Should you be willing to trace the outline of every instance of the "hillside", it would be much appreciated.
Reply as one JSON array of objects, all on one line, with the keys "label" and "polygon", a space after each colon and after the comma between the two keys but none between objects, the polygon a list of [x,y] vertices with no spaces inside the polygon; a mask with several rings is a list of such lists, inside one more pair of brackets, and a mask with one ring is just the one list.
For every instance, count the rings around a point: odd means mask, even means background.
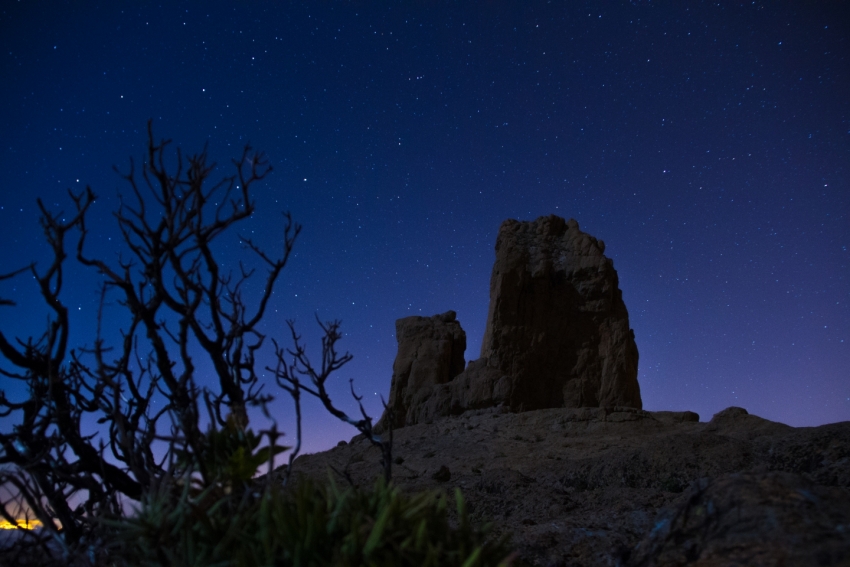
[{"label": "hillside", "polygon": [[[705,424],[690,412],[647,412],[629,408],[559,408],[507,414],[496,408],[409,426],[394,431],[394,481],[406,491],[462,489],[473,513],[495,523],[497,532],[510,532],[523,560],[534,565],[850,565],[850,422],[810,428],[794,428],[754,416],[739,408],[727,408]],[[295,473],[325,479],[331,466],[358,485],[369,486],[380,473],[379,452],[360,436],[324,453],[300,456],[295,463]]]}]

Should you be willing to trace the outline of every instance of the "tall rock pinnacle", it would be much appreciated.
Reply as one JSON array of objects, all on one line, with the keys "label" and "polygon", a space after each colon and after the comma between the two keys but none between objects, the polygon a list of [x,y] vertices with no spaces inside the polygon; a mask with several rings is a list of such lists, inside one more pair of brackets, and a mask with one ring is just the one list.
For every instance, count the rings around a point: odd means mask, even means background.
[{"label": "tall rock pinnacle", "polygon": [[579,230],[578,222],[551,215],[531,222],[505,221],[500,228],[496,244],[496,258],[491,277],[489,310],[480,359],[510,378],[511,386],[506,403],[516,411],[554,407],[642,407],[637,375],[638,353],[612,260],[604,256],[605,243]]}]

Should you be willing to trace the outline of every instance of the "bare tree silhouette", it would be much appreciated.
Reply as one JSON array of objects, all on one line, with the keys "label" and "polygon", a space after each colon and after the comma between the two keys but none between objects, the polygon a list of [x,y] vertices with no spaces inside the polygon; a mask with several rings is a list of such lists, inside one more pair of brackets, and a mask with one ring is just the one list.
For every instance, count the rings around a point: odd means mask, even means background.
[{"label": "bare tree silhouette", "polygon": [[[255,449],[258,439],[248,431],[250,407],[264,408],[273,397],[264,391],[255,360],[266,338],[258,329],[278,278],[289,259],[301,227],[285,212],[280,250],[270,255],[249,238],[239,237],[265,268],[260,293],[249,301],[244,287],[255,271],[240,263],[235,274],[223,269],[214,251],[215,240],[256,211],[251,190],[272,171],[265,156],[246,146],[240,158],[233,161],[235,173],[211,185],[210,178],[216,164],[208,163],[207,149],[186,159],[178,149],[176,168],[169,172],[164,159],[170,141],[156,142],[149,121],[147,151],[138,172],[131,159],[129,171],[122,175],[131,189],[114,214],[125,249],[116,263],[91,255],[86,244],[91,230],[86,218],[96,197],[90,188],[79,194],[69,192],[74,213],[50,212],[40,200],[41,224],[53,258],[45,270],[33,264],[0,277],[4,280],[31,273],[50,314],[46,330],[39,338],[14,338],[0,330],[0,416],[14,423],[10,431],[0,432],[0,480],[14,495],[3,502],[0,512],[7,521],[16,521],[19,507],[27,510],[42,522],[52,544],[69,553],[93,542],[99,517],[122,517],[124,499],[139,500],[148,490],[190,475],[205,486],[217,481],[216,458],[210,458],[215,433],[228,430]],[[350,353],[338,354],[339,322],[321,324],[324,332],[321,369],[314,369],[290,320],[292,347],[287,349],[275,342],[277,384],[294,399],[298,432],[285,477],[301,445],[301,392],[316,396],[331,414],[355,426],[382,450],[386,479],[390,476],[391,443],[372,432],[372,421],[360,405],[362,420],[352,419],[333,405],[326,389],[327,379],[352,359]],[[61,298],[68,256],[66,240],[76,234],[75,259],[101,276],[97,334],[92,345],[72,348],[68,308]],[[102,333],[104,306],[114,296],[128,317],[115,344]],[[268,437],[268,447],[257,455],[272,465],[279,435],[276,424],[260,433]],[[199,357],[213,368],[214,387],[198,385],[196,372]],[[28,394],[21,400],[7,394],[6,381],[23,381]],[[21,541],[47,549],[46,539],[29,531]],[[94,419],[101,427],[94,434],[85,428]],[[205,432],[201,410],[205,407],[210,420]],[[15,306],[13,299],[0,298],[0,306]]]}]

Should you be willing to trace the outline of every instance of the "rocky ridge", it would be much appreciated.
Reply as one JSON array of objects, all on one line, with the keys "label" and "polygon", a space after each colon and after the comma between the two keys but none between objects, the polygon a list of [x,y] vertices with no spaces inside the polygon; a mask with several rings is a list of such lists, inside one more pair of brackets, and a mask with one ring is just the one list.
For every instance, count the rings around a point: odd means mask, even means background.
[{"label": "rocky ridge", "polygon": [[[728,408],[705,424],[692,412],[649,412],[628,408],[557,408],[515,413],[496,407],[442,418],[394,430],[394,482],[405,491],[461,489],[474,515],[495,523],[497,533],[511,533],[522,564],[555,567],[577,566],[850,565],[850,422],[810,428],[794,428],[754,416],[739,408]],[[359,436],[328,451],[296,459],[294,472],[325,480],[334,469],[359,486],[370,486],[381,473],[378,450]]]}]

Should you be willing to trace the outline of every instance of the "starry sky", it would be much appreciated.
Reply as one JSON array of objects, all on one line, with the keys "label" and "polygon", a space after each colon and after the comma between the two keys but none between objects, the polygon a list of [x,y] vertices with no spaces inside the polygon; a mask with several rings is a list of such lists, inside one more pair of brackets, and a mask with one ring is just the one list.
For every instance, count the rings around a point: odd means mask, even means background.
[{"label": "starry sky", "polygon": [[[696,410],[704,421],[732,404],[772,420],[804,427],[850,419],[850,60],[850,21],[843,3],[562,2],[558,1],[408,2],[38,2],[5,0],[0,6],[0,254],[3,273],[48,256],[37,222],[36,196],[58,211],[71,209],[66,191],[91,186],[100,197],[92,210],[92,251],[112,259],[120,248],[112,213],[125,186],[113,165],[126,172],[130,157],[141,159],[150,118],[157,138],[170,138],[188,154],[207,143],[223,177],[247,141],[267,154],[275,170],[256,190],[257,212],[242,231],[270,249],[279,239],[286,209],[304,226],[293,258],[283,273],[262,330],[285,339],[285,319],[294,318],[315,356],[319,335],[314,317],[343,320],[343,347],[355,356],[331,388],[341,407],[356,411],[347,390],[350,377],[373,417],[381,413],[380,395],[387,396],[396,348],[395,319],[455,310],[468,338],[467,361],[478,357],[485,324],[496,234],[502,221],[553,214],[577,219],[583,230],[603,240],[616,268],[640,353],[639,378],[645,410]],[[0,311],[0,325],[6,334],[39,335],[47,314],[29,277],[0,286],[19,306]],[[96,276],[70,265],[64,299],[74,312],[74,344],[91,344],[97,307]],[[321,450],[357,433],[309,403],[305,415],[305,451]],[[222,242],[222,264],[233,268],[247,253],[235,233]],[[291,403],[282,395],[272,408],[284,431],[293,433]]]}]

